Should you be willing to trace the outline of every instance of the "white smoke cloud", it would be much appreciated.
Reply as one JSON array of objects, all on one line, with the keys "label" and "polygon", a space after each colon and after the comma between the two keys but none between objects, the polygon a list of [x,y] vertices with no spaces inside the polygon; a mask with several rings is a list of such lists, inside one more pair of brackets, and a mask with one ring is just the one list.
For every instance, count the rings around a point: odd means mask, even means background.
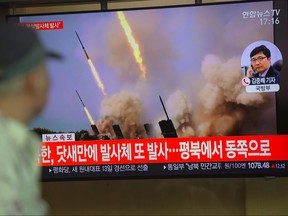
[{"label": "white smoke cloud", "polygon": [[249,129],[249,125],[248,121],[253,122],[258,117],[257,113],[260,113],[271,104],[272,95],[261,93],[247,93],[244,86],[241,84],[242,75],[240,67],[240,57],[234,57],[226,61],[221,60],[220,58],[214,55],[206,55],[202,63],[202,72],[206,82],[200,93],[200,102],[196,113],[197,135],[203,136],[212,135],[236,135],[240,130],[243,124],[247,123],[247,129]]},{"label": "white smoke cloud", "polygon": [[[206,55],[203,60],[202,65],[202,72],[204,79],[204,84],[196,91],[191,94],[194,97],[199,96],[199,102],[192,105],[196,108],[192,107],[191,99],[181,90],[174,91],[167,99],[165,104],[169,116],[173,123],[179,137],[204,136],[235,135],[246,134],[253,127],[255,122],[259,121],[258,117],[260,113],[265,111],[266,108],[271,109],[273,96],[261,93],[247,93],[241,82],[242,78],[242,72],[240,68],[240,57],[234,57],[225,61],[214,55]],[[142,138],[147,137],[143,127],[144,123],[142,119],[144,115],[143,108],[147,102],[144,97],[128,91],[121,91],[103,100],[101,106],[101,118],[97,124],[100,132],[105,133],[109,132],[113,136],[115,136],[112,127],[113,124],[119,124],[121,128],[125,138]],[[152,109],[147,110],[153,115],[155,120],[154,125],[158,137],[162,137],[158,122],[166,118],[162,112],[161,117]],[[261,134],[261,129],[256,131]]]},{"label": "white smoke cloud", "polygon": [[[267,95],[262,93],[247,93],[244,86],[242,85],[241,80],[243,78],[242,73],[240,67],[240,57],[234,57],[225,62],[221,61],[220,58],[214,55],[206,55],[202,63],[202,72],[207,82],[206,86],[202,92],[208,94],[212,94],[212,98],[217,97],[217,100],[214,100],[214,103],[223,103],[223,101],[228,102],[232,102],[237,104],[241,104],[255,107],[264,103]],[[206,99],[205,95],[202,99]],[[207,92],[204,91],[207,90]]]},{"label": "white smoke cloud", "polygon": [[187,96],[182,92],[179,90],[176,91],[170,95],[166,102],[167,110],[169,114],[168,113],[169,116],[172,120],[177,133],[179,137],[185,137],[194,136],[195,132],[192,126],[193,126],[192,119],[192,105],[188,100]]},{"label": "white smoke cloud", "polygon": [[101,119],[97,123],[100,133],[111,133],[112,137],[114,134],[112,127],[113,124],[119,124],[120,127],[125,138],[129,138],[144,137],[144,131],[141,120],[142,108],[142,104],[139,97],[135,94],[127,91],[122,91],[104,99],[101,104],[101,112],[100,110]]}]

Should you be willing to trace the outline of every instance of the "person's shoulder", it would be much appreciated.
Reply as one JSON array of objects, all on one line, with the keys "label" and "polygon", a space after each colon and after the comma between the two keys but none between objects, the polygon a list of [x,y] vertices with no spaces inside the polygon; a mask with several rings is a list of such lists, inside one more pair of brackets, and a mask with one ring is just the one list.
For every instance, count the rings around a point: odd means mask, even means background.
[{"label": "person's shoulder", "polygon": [[279,76],[280,73],[277,69],[272,66],[271,65],[266,76],[270,76],[271,78],[271,76],[274,77]]}]

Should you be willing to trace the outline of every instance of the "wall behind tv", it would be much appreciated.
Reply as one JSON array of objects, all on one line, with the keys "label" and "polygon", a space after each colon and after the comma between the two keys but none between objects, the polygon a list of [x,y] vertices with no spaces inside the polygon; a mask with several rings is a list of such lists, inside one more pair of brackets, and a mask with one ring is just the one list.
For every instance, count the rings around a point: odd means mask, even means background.
[{"label": "wall behind tv", "polygon": [[[200,3],[225,2],[225,0],[124,0],[120,1],[116,0],[69,0],[51,1],[47,0],[35,1],[4,0],[0,2],[0,7],[4,4],[6,8],[9,8],[9,15],[25,14],[46,13],[68,12],[75,11],[81,11],[100,10],[104,8],[112,9],[127,8],[155,7],[161,6],[172,5],[179,5]],[[238,0],[230,0],[230,2],[236,1]]]}]

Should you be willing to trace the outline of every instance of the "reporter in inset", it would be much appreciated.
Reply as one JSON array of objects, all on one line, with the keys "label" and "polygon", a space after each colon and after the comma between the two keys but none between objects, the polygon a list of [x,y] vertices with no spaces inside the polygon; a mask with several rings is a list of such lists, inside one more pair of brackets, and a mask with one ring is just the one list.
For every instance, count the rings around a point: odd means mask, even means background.
[{"label": "reporter in inset", "polygon": [[253,49],[250,54],[251,65],[248,69],[246,73],[247,77],[275,77],[279,76],[280,72],[275,68],[271,65],[271,52],[264,44]]}]

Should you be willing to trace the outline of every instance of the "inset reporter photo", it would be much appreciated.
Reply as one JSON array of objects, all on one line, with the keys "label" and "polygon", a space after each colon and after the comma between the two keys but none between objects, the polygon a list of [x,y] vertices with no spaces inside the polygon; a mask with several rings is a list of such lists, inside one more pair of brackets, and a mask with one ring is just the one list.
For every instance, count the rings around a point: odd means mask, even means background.
[{"label": "inset reporter photo", "polygon": [[279,49],[272,43],[268,41],[257,41],[247,46],[242,55],[241,61],[241,65],[243,76],[242,83],[246,88],[246,92],[275,92],[279,91],[280,87],[279,85],[281,70],[283,64],[283,60],[282,55]]}]

